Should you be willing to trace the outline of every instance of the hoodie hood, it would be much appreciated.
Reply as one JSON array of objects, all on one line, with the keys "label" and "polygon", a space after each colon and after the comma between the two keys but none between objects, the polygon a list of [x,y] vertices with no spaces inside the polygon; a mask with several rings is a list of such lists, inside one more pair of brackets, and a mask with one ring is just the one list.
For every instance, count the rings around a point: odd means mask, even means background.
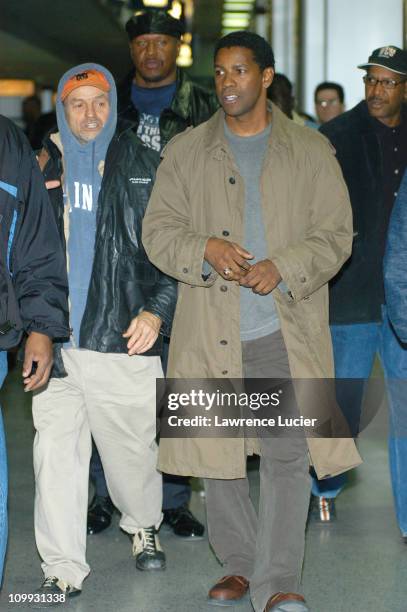
[{"label": "hoodie hood", "polygon": [[[65,199],[69,212],[69,236],[67,242],[67,250],[69,265],[68,273],[70,300],[70,320],[74,342],[79,343],[80,326],[85,307],[93,263],[97,216],[98,198],[102,183],[102,171],[108,148],[116,130],[117,114],[117,99],[115,83],[110,72],[98,64],[89,63],[76,66],[64,74],[58,86],[57,103],[57,117],[59,132],[63,149],[64,179],[63,190]],[[110,113],[105,125],[96,137],[88,142],[82,143],[74,136],[66,120],[64,106],[61,100],[61,92],[67,80],[77,74],[91,69],[100,71],[106,76],[111,88],[108,93],[110,101]]]},{"label": "hoodie hood", "polygon": [[[93,151],[100,149],[105,154],[108,146],[116,130],[117,118],[117,97],[116,86],[112,75],[107,69],[100,65],[95,63],[85,63],[76,66],[67,71],[62,77],[59,82],[57,93],[56,110],[58,127],[61,137],[62,144],[65,152],[69,149],[74,149],[84,151],[88,150]],[[108,81],[111,89],[108,93],[110,104],[110,111],[108,119],[105,125],[99,134],[92,140],[86,143],[81,144],[73,134],[66,120],[64,105],[61,100],[61,94],[65,84],[70,78],[79,73],[88,71],[89,70],[97,70],[104,74]]]}]

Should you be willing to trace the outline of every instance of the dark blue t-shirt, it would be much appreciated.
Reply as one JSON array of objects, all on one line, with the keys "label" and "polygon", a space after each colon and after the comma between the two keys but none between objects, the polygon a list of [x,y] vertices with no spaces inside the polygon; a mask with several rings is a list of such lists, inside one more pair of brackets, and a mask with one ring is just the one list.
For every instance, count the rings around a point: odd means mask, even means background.
[{"label": "dark blue t-shirt", "polygon": [[176,80],[172,84],[161,87],[147,88],[138,86],[133,81],[131,92],[131,101],[135,108],[141,113],[146,113],[152,115],[159,116],[164,109],[170,107],[176,88]]}]

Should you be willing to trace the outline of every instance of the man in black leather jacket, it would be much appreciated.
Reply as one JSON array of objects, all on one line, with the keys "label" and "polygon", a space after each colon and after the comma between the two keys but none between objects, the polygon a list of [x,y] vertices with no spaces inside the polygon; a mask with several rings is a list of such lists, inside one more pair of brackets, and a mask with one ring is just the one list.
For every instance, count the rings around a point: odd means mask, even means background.
[{"label": "man in black leather jacket", "polygon": [[[119,116],[132,121],[134,130],[148,147],[158,152],[163,148],[172,137],[191,126],[196,126],[209,119],[219,106],[215,94],[189,79],[185,72],[177,67],[176,63],[183,26],[181,22],[162,11],[146,11],[131,18],[125,26],[129,37],[130,52],[134,67],[118,88],[118,104]],[[195,540],[201,539],[205,528],[188,509],[191,492],[189,478],[164,474],[163,499],[164,525],[172,530],[174,534],[184,539]],[[109,499],[103,472],[97,453],[94,448],[90,472],[96,488],[96,493],[88,511],[88,534],[98,534],[110,525],[113,509],[113,505]],[[163,367],[165,371],[168,349],[168,338],[164,343]]]},{"label": "man in black leather jacket", "polygon": [[58,134],[52,134],[38,158],[49,187],[55,181],[61,181],[50,193],[61,238],[66,251],[70,297],[71,341],[59,347],[55,357],[54,376],[47,389],[33,397],[33,416],[37,432],[34,447],[34,462],[36,481],[35,523],[36,539],[45,577],[40,593],[69,597],[79,594],[90,569],[86,561],[86,525],[88,494],[88,474],[92,434],[101,456],[111,498],[121,513],[120,527],[133,537],[133,553],[139,570],[161,570],[165,568],[165,556],[160,547],[157,532],[162,516],[162,479],[156,468],[155,383],[162,375],[160,358],[163,334],[169,334],[176,298],[176,283],[158,271],[148,260],[141,242],[141,225],[155,176],[158,154],[143,145],[128,122],[116,121],[116,91],[112,75],[98,64],[83,64],[68,71],[60,81],[57,97]]},{"label": "man in black leather jacket", "polygon": [[180,38],[183,32],[183,26],[179,20],[173,18],[163,11],[147,11],[131,18],[126,24],[126,30],[129,38],[130,52],[134,67],[118,87],[118,110],[120,117],[132,120],[140,138],[151,148],[160,152],[172,137],[190,127],[194,127],[209,119],[219,107],[215,93],[192,81],[183,70],[177,68],[176,61],[180,46]]}]

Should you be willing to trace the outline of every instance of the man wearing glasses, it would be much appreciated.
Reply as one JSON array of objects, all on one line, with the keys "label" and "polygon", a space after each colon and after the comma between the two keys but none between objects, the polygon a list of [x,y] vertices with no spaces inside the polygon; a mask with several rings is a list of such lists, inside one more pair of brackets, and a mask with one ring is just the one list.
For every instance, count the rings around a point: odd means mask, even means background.
[{"label": "man wearing glasses", "polygon": [[333,82],[326,81],[321,83],[316,87],[314,96],[315,104],[315,109],[319,122],[321,125],[335,118],[343,113],[345,109],[344,98],[344,89],[340,84]]},{"label": "man wearing glasses", "polygon": [[[406,409],[406,400],[394,380],[407,378],[407,349],[399,343],[387,316],[383,285],[383,259],[390,215],[407,163],[407,111],[405,102],[407,71],[407,52],[394,46],[386,46],[373,51],[367,63],[357,66],[365,71],[365,100],[352,109],[321,127],[320,131],[330,139],[335,148],[350,194],[354,220],[354,236],[352,256],[331,283],[330,294],[330,318],[337,378],[352,378],[365,379],[370,376],[375,356],[377,352],[383,367],[387,385],[392,432],[389,449],[392,480],[397,517],[402,536],[407,537],[407,439],[397,434],[401,418]],[[315,513],[321,521],[331,521],[334,515],[334,499],[344,484],[343,476],[322,482],[315,481],[313,487]],[[358,418],[362,386],[354,384],[359,391],[344,406],[353,421]]]}]

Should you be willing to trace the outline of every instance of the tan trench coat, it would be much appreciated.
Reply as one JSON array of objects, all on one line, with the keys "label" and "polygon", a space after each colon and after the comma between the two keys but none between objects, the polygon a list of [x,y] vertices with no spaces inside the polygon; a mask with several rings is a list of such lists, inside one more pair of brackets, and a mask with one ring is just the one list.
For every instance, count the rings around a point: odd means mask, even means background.
[{"label": "tan trench coat", "polygon": [[[201,276],[206,241],[211,235],[243,244],[244,186],[224,136],[224,116],[221,108],[208,122],[175,137],[165,149],[143,225],[143,242],[149,257],[156,266],[179,281],[179,293],[170,346],[168,376],[174,378],[238,378],[242,376],[242,364],[239,317],[239,285],[225,280],[213,272],[205,282]],[[328,322],[328,281],[336,274],[350,254],[352,241],[352,219],[348,193],[332,148],[325,138],[315,131],[298,126],[273,105],[271,136],[261,176],[263,215],[270,259],[274,261],[291,293],[286,295],[277,288],[273,291],[293,378],[322,378],[334,376],[332,348]],[[246,454],[258,451],[244,439],[165,438],[160,441],[159,468],[166,473],[221,478],[242,478],[246,472]],[[358,465],[361,461],[353,440],[345,438],[308,438],[308,444],[311,461],[319,478],[338,474]]]}]

